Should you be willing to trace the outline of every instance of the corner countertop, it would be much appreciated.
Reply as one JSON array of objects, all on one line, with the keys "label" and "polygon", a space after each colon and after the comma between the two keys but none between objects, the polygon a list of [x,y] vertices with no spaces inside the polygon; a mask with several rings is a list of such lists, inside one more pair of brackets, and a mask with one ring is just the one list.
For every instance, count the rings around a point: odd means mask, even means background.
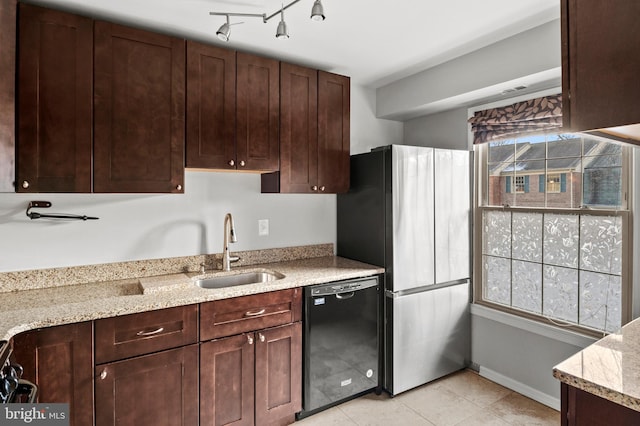
[{"label": "corner countertop", "polygon": [[260,270],[278,271],[285,278],[265,283],[243,285],[218,289],[202,289],[192,283],[199,274],[195,273],[183,273],[82,284],[18,291],[3,293],[3,306],[0,311],[0,339],[7,340],[21,332],[39,328],[98,319],[240,296],[376,275],[385,272],[383,268],[335,256],[320,257],[269,263],[233,268],[231,273]]},{"label": "corner countertop", "polygon": [[624,326],[617,332],[607,336],[586,348],[554,367],[553,372],[554,377],[567,384],[634,410],[640,411],[640,319],[631,322]]}]

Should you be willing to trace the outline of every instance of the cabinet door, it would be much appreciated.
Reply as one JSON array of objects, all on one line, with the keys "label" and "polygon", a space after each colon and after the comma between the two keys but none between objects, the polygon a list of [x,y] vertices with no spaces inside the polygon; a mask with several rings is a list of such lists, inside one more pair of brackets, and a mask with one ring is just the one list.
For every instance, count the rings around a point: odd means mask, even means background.
[{"label": "cabinet door", "polygon": [[104,22],[95,22],[94,97],[94,192],[183,192],[184,169],[185,95],[185,40]]},{"label": "cabinet door", "polygon": [[96,426],[116,425],[121,426],[167,425],[178,426],[190,426],[198,424],[198,345],[184,347],[112,363],[100,365],[95,367],[96,383]]},{"label": "cabinet door", "polygon": [[237,166],[238,170],[251,170],[274,171],[278,169],[279,138],[279,106],[280,102],[279,87],[279,62],[275,60],[237,52],[237,85],[236,100],[237,104],[236,121]]},{"label": "cabinet door", "polygon": [[93,346],[92,323],[85,322],[36,330],[20,334],[14,337],[14,356],[16,361],[23,366],[24,370],[23,378],[38,384],[38,402],[43,403],[70,403],[70,425],[75,426],[93,425]]},{"label": "cabinet door", "polygon": [[318,112],[317,85],[317,70],[285,63],[281,63],[281,67],[280,144],[280,192],[287,193],[311,193],[317,191],[318,179],[318,137],[317,116]]},{"label": "cabinet door", "polygon": [[318,192],[337,193],[347,192],[349,188],[350,140],[350,78],[326,72],[319,71],[318,80]]},{"label": "cabinet door", "polygon": [[75,15],[32,6],[21,3],[19,11],[18,82],[18,131],[16,188],[18,192],[91,192],[92,118],[93,23],[91,19]]},{"label": "cabinet door", "polygon": [[301,410],[302,358],[302,332],[301,321],[296,323],[276,328],[256,332],[255,391],[255,406],[256,424],[261,425],[272,424],[291,424],[294,420],[294,415]]},{"label": "cabinet door", "polygon": [[13,184],[15,177],[15,101],[16,40],[17,0],[2,0],[0,4],[0,192],[11,192],[15,191]]},{"label": "cabinet door", "polygon": [[640,85],[637,80],[640,73],[640,62],[637,53],[640,42],[640,31],[634,30],[637,26],[637,18],[640,14],[640,2],[629,0],[615,2],[615,7],[611,3],[598,0],[562,0],[563,106],[563,125],[574,131],[586,130],[627,124],[640,123],[640,113],[637,104],[640,94]]},{"label": "cabinet door", "polygon": [[640,412],[631,409],[574,387],[570,386],[565,383],[561,383],[561,426],[607,426],[611,425],[622,426],[635,426],[640,424]]},{"label": "cabinet door", "polygon": [[186,166],[194,168],[235,169],[236,152],[235,129],[236,103],[236,51],[203,44],[187,40],[187,101]]},{"label": "cabinet door", "polygon": [[233,425],[238,426],[249,426],[254,424],[254,334],[250,333],[207,342],[201,344],[200,385],[200,425],[205,426]]}]

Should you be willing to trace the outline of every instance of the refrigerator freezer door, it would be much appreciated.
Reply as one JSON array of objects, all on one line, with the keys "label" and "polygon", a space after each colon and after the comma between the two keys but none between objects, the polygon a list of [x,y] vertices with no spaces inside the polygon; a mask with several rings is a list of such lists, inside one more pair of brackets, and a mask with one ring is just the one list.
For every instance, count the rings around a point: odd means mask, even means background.
[{"label": "refrigerator freezer door", "polygon": [[434,284],[434,189],[433,148],[392,145],[392,172],[393,258],[393,279],[391,291],[396,292]]},{"label": "refrigerator freezer door", "polygon": [[442,283],[470,277],[470,220],[471,216],[470,169],[470,155],[469,151],[435,149],[434,155],[435,203],[435,283]]},{"label": "refrigerator freezer door", "polygon": [[462,284],[431,289],[418,293],[400,296],[388,293],[386,299],[387,309],[392,310],[393,320],[386,325],[392,329],[391,338],[387,340],[387,354],[392,351],[391,364],[388,356],[385,360],[385,388],[392,394],[398,394],[458,370],[465,368],[470,358],[470,315],[469,311],[470,283],[466,281]]}]

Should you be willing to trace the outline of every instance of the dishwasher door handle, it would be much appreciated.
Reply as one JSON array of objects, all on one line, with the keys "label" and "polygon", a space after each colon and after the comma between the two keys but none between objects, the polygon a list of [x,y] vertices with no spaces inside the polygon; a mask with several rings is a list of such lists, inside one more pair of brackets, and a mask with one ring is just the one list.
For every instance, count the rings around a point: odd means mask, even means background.
[{"label": "dishwasher door handle", "polygon": [[353,291],[346,293],[335,294],[336,298],[341,300],[348,299],[354,296],[355,292]]}]

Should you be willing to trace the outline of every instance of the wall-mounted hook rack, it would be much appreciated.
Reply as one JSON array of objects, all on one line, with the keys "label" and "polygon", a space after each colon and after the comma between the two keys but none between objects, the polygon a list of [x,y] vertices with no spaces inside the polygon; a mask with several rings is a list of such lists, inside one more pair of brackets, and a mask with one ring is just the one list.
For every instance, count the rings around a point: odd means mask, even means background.
[{"label": "wall-mounted hook rack", "polygon": [[48,201],[30,201],[26,210],[26,214],[31,220],[43,218],[48,219],[55,219],[78,220],[98,220],[98,217],[93,217],[84,215],[68,214],[53,213],[45,214],[36,212],[30,210],[33,208],[48,208],[52,206],[52,203]]}]

